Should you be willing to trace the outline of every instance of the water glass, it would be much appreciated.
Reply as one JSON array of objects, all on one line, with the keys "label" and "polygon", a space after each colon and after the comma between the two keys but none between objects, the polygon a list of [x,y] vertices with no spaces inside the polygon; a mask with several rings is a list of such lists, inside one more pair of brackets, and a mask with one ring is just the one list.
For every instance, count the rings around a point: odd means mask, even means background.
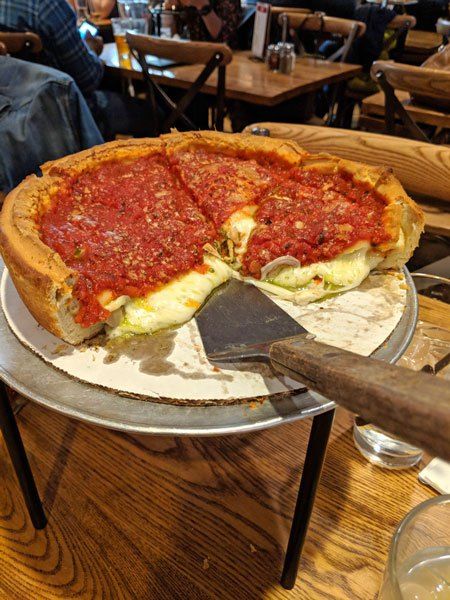
[{"label": "water glass", "polygon": [[141,34],[147,34],[147,19],[119,18],[111,18],[113,33],[118,53],[119,63],[121,67],[132,69],[130,51],[126,38],[126,33],[129,32]]},{"label": "water glass", "polygon": [[118,0],[118,9],[120,17],[124,18],[128,18],[139,19],[143,18],[149,20],[149,14],[148,2],[145,0]]},{"label": "water glass", "polygon": [[[422,450],[402,441],[392,437],[377,427],[356,417],[353,432],[354,441],[357,448],[369,461],[380,466],[392,469],[399,469],[412,467],[420,461],[423,454]],[[446,358],[450,352],[450,338],[447,329],[419,321],[412,341],[405,354],[396,364],[409,368],[434,373],[438,376],[450,379],[450,373],[446,372]],[[448,279],[435,275],[428,275],[420,273],[412,273],[417,290],[423,294],[444,301],[448,301],[450,290]]]},{"label": "water glass", "polygon": [[450,596],[450,495],[437,497],[422,503],[410,512],[403,520],[397,529],[392,541],[383,581],[378,600],[448,600]]},{"label": "water glass", "polygon": [[423,455],[422,450],[405,442],[391,436],[378,427],[365,421],[360,417],[356,417],[353,429],[353,437],[355,445],[364,457],[370,462],[379,466],[390,469],[401,469],[410,468],[416,465],[421,459]]}]

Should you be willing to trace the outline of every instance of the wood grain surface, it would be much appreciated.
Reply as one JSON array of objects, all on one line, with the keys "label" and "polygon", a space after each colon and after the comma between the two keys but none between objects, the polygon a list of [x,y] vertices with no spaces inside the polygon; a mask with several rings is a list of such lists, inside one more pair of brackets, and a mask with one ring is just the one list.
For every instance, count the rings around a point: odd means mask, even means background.
[{"label": "wood grain surface", "polygon": [[442,43],[442,36],[434,32],[424,31],[413,29],[408,32],[405,44],[405,49],[411,52],[430,54],[435,52]]},{"label": "wood grain surface", "polygon": [[29,52],[38,53],[43,49],[41,38],[36,33],[28,32],[6,32],[0,31],[0,41],[7,49],[8,53],[12,54],[21,53],[26,47]]},{"label": "wood grain surface", "polygon": [[[385,165],[391,167],[410,195],[420,203],[425,212],[426,230],[436,234],[450,235],[450,190],[449,186],[450,162],[450,148],[397,137],[349,130],[292,124],[272,123],[264,122],[255,125],[270,129],[272,137],[293,139],[310,152],[330,152],[347,159],[358,160],[374,165]],[[427,197],[435,198],[434,201],[423,199]],[[251,131],[253,125],[246,129]]]},{"label": "wood grain surface", "polygon": [[[259,600],[375,600],[394,528],[411,508],[436,494],[417,480],[418,468],[399,472],[384,470],[369,464],[355,449],[352,439],[352,416],[339,408],[297,581],[293,592],[284,591],[278,583],[310,425],[306,420],[250,435],[204,439],[189,439],[127,436],[73,421],[29,402],[17,417],[49,519],[47,530],[36,532],[31,526],[1,437],[0,442],[0,592],[1,600],[106,599],[137,600]],[[440,310],[435,311],[425,298],[430,322],[441,319]]]},{"label": "wood grain surface", "polygon": [[[284,14],[288,15],[289,23],[289,27],[306,31],[321,32],[329,34],[337,34],[347,38],[356,26],[357,28],[357,37],[361,37],[366,32],[366,24],[360,21],[329,16],[322,17],[318,14],[307,14],[301,13],[287,9]],[[279,25],[281,23],[279,17]]]},{"label": "wood grain surface", "polygon": [[447,382],[427,373],[423,373],[357,355],[348,351],[311,340],[294,341],[286,340],[274,343],[270,348],[271,362],[278,371],[302,383],[362,417],[366,421],[378,426],[391,435],[396,436],[445,460],[450,461],[450,387]]},{"label": "wood grain surface", "polygon": [[[450,128],[450,116],[448,113],[435,109],[412,103],[409,92],[398,90],[394,93],[416,123],[421,124],[425,124],[440,127]],[[367,97],[363,100],[361,109],[362,115],[376,116],[384,118],[385,112],[385,99],[383,91]]]},{"label": "wood grain surface", "polygon": [[[226,96],[230,99],[241,100],[261,105],[272,106],[306,93],[320,89],[326,84],[341,82],[350,79],[363,69],[357,65],[336,63],[310,58],[301,58],[297,60],[294,71],[288,75],[269,71],[263,62],[251,59],[249,51],[233,52],[233,59],[226,70]],[[158,83],[168,86],[186,89],[192,85],[202,69],[201,65],[179,65],[165,70],[153,69],[150,74]],[[106,70],[112,75],[135,79],[142,79],[142,73],[136,61],[132,61],[133,69],[120,67],[115,43],[105,44],[101,57],[106,65]],[[215,95],[217,91],[217,73],[214,72],[202,88],[203,93]]]},{"label": "wood grain surface", "polygon": [[223,55],[223,59],[221,63],[226,65],[231,62],[233,55],[231,49],[226,44],[216,43],[175,40],[166,38],[158,38],[153,36],[134,34],[128,31],[126,38],[130,48],[135,50],[140,53],[144,54],[157,56],[179,62],[193,64],[206,64],[214,54],[219,52]]},{"label": "wood grain surface", "polygon": [[450,97],[450,72],[440,69],[400,64],[392,61],[385,61],[379,60],[374,62],[371,68],[371,73],[372,79],[376,80],[376,74],[382,72],[390,85],[396,90],[400,90],[418,94],[423,94],[448,101]]}]

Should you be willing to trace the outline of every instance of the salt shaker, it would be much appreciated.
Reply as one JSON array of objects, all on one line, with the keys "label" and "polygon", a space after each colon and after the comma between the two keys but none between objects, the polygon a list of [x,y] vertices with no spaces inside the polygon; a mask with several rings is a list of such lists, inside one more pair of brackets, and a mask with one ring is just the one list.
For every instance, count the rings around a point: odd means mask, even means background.
[{"label": "salt shaker", "polygon": [[279,71],[284,74],[291,74],[295,66],[295,61],[296,57],[294,48],[294,44],[290,43],[282,43],[278,44],[279,52]]}]

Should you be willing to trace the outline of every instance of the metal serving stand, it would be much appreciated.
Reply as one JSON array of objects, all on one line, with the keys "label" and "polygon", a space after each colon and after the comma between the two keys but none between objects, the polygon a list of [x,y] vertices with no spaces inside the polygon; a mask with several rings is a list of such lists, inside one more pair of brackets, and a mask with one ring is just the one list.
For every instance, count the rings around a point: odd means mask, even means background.
[{"label": "metal serving stand", "polygon": [[[177,436],[212,436],[250,432],[305,418],[313,418],[281,581],[282,586],[289,590],[294,586],[303,545],[324,460],[335,411],[335,403],[314,392],[300,391],[287,398],[275,399],[269,397],[261,403],[245,403],[223,406],[185,407],[128,397],[77,381],[46,363],[19,342],[8,326],[4,313],[0,310],[0,426],[34,526],[39,529],[45,527],[47,521],[41,504],[14,415],[9,402],[6,386],[9,386],[30,400],[70,417],[101,426],[130,433]],[[408,346],[414,332],[418,311],[417,297],[413,281],[408,271],[404,269],[407,286],[406,306],[401,319],[387,341],[372,354],[373,358],[394,363],[400,358]],[[0,260],[0,275],[5,266]]]}]

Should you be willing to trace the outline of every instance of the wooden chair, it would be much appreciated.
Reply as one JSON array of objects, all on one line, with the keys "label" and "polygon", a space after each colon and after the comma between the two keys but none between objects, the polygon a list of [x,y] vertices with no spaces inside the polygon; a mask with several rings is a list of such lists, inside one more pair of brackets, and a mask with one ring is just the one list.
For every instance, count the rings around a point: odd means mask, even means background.
[{"label": "wooden chair", "polygon": [[344,44],[330,56],[326,59],[332,62],[345,62],[354,41],[365,33],[367,27],[364,23],[357,21],[328,16],[323,13],[319,13],[305,14],[288,10],[277,17],[280,26],[287,17],[290,33],[297,45],[301,47],[301,42],[299,38],[298,31],[310,32],[314,35],[316,42],[316,55],[318,46],[322,38],[324,40],[333,36],[339,36],[344,40]]},{"label": "wooden chair", "polygon": [[298,124],[268,123],[259,123],[246,128],[249,133],[255,126],[268,129],[272,137],[295,140],[301,147],[313,153],[329,152],[350,160],[360,161],[373,165],[393,167],[395,173],[408,193],[420,204],[425,214],[425,230],[434,234],[450,237],[450,148],[443,146],[391,136],[359,131],[311,126]]},{"label": "wooden chair", "polygon": [[11,55],[22,54],[31,54],[38,55],[42,50],[43,46],[40,38],[37,34],[30,32],[10,32],[0,31],[0,43],[6,48],[6,52]]},{"label": "wooden chair", "polygon": [[[229,47],[224,44],[201,42],[186,42],[129,33],[126,36],[131,52],[140,64],[147,87],[148,97],[150,101],[155,135],[167,132],[177,121],[181,122],[190,129],[199,129],[186,115],[185,112],[215,69],[218,71],[216,100],[213,121],[215,129],[222,131],[225,111],[226,66],[232,61],[232,53]],[[171,60],[183,64],[203,64],[204,68],[192,85],[176,104],[153,78],[149,66],[146,61],[147,54]],[[160,126],[158,120],[158,108],[157,97],[169,114]]]},{"label": "wooden chair", "polygon": [[[403,52],[406,38],[411,28],[415,27],[416,21],[415,17],[405,14],[395,16],[386,29],[386,34],[382,47],[382,53],[390,52],[389,56],[401,56]],[[338,109],[337,122],[337,126],[351,127],[355,105],[361,106],[362,101],[374,92],[368,91],[357,91],[352,89],[347,85],[344,93],[342,96],[342,102]],[[394,50],[390,50],[394,44],[395,44]]]},{"label": "wooden chair", "polygon": [[[355,40],[363,35],[366,31],[366,25],[361,22],[353,20],[327,16],[323,13],[304,14],[288,11],[279,15],[278,21],[281,26],[286,22],[291,36],[294,40],[297,47],[303,48],[302,44],[298,35],[298,31],[313,33],[315,48],[314,55],[318,55],[319,42],[337,36],[343,40],[343,44],[325,59],[332,62],[346,62],[347,58]],[[335,106],[340,103],[345,89],[345,84],[339,84],[333,86],[330,92],[328,103],[328,113],[327,124],[331,124],[335,119]]]},{"label": "wooden chair", "polygon": [[284,13],[299,14],[312,14],[312,10],[305,8],[288,7],[282,6],[271,6],[270,14],[273,19],[278,19],[279,15]]},{"label": "wooden chair", "polygon": [[416,26],[417,22],[416,17],[406,14],[395,15],[393,20],[388,24],[386,37],[383,43],[383,47],[382,51],[388,51],[395,42],[395,48],[389,56],[396,59],[403,54],[406,40],[410,30]]},{"label": "wooden chair", "polygon": [[[415,140],[430,142],[430,137],[418,126],[417,122],[431,126],[436,129],[435,137],[441,135],[443,130],[450,129],[450,114],[423,106],[412,104],[410,94],[415,93],[442,100],[448,100],[450,96],[450,72],[439,70],[400,64],[389,61],[376,61],[372,66],[371,75],[374,80],[378,82],[384,94],[384,103],[381,94],[376,95],[377,101],[382,103],[382,108],[384,115],[384,128],[387,134],[395,134],[398,128],[396,120],[397,116],[406,133]],[[365,116],[370,116],[369,107],[373,104],[374,100],[372,96],[364,100],[360,124],[365,127],[371,122]],[[404,93],[401,95],[396,94],[396,89]]]}]

